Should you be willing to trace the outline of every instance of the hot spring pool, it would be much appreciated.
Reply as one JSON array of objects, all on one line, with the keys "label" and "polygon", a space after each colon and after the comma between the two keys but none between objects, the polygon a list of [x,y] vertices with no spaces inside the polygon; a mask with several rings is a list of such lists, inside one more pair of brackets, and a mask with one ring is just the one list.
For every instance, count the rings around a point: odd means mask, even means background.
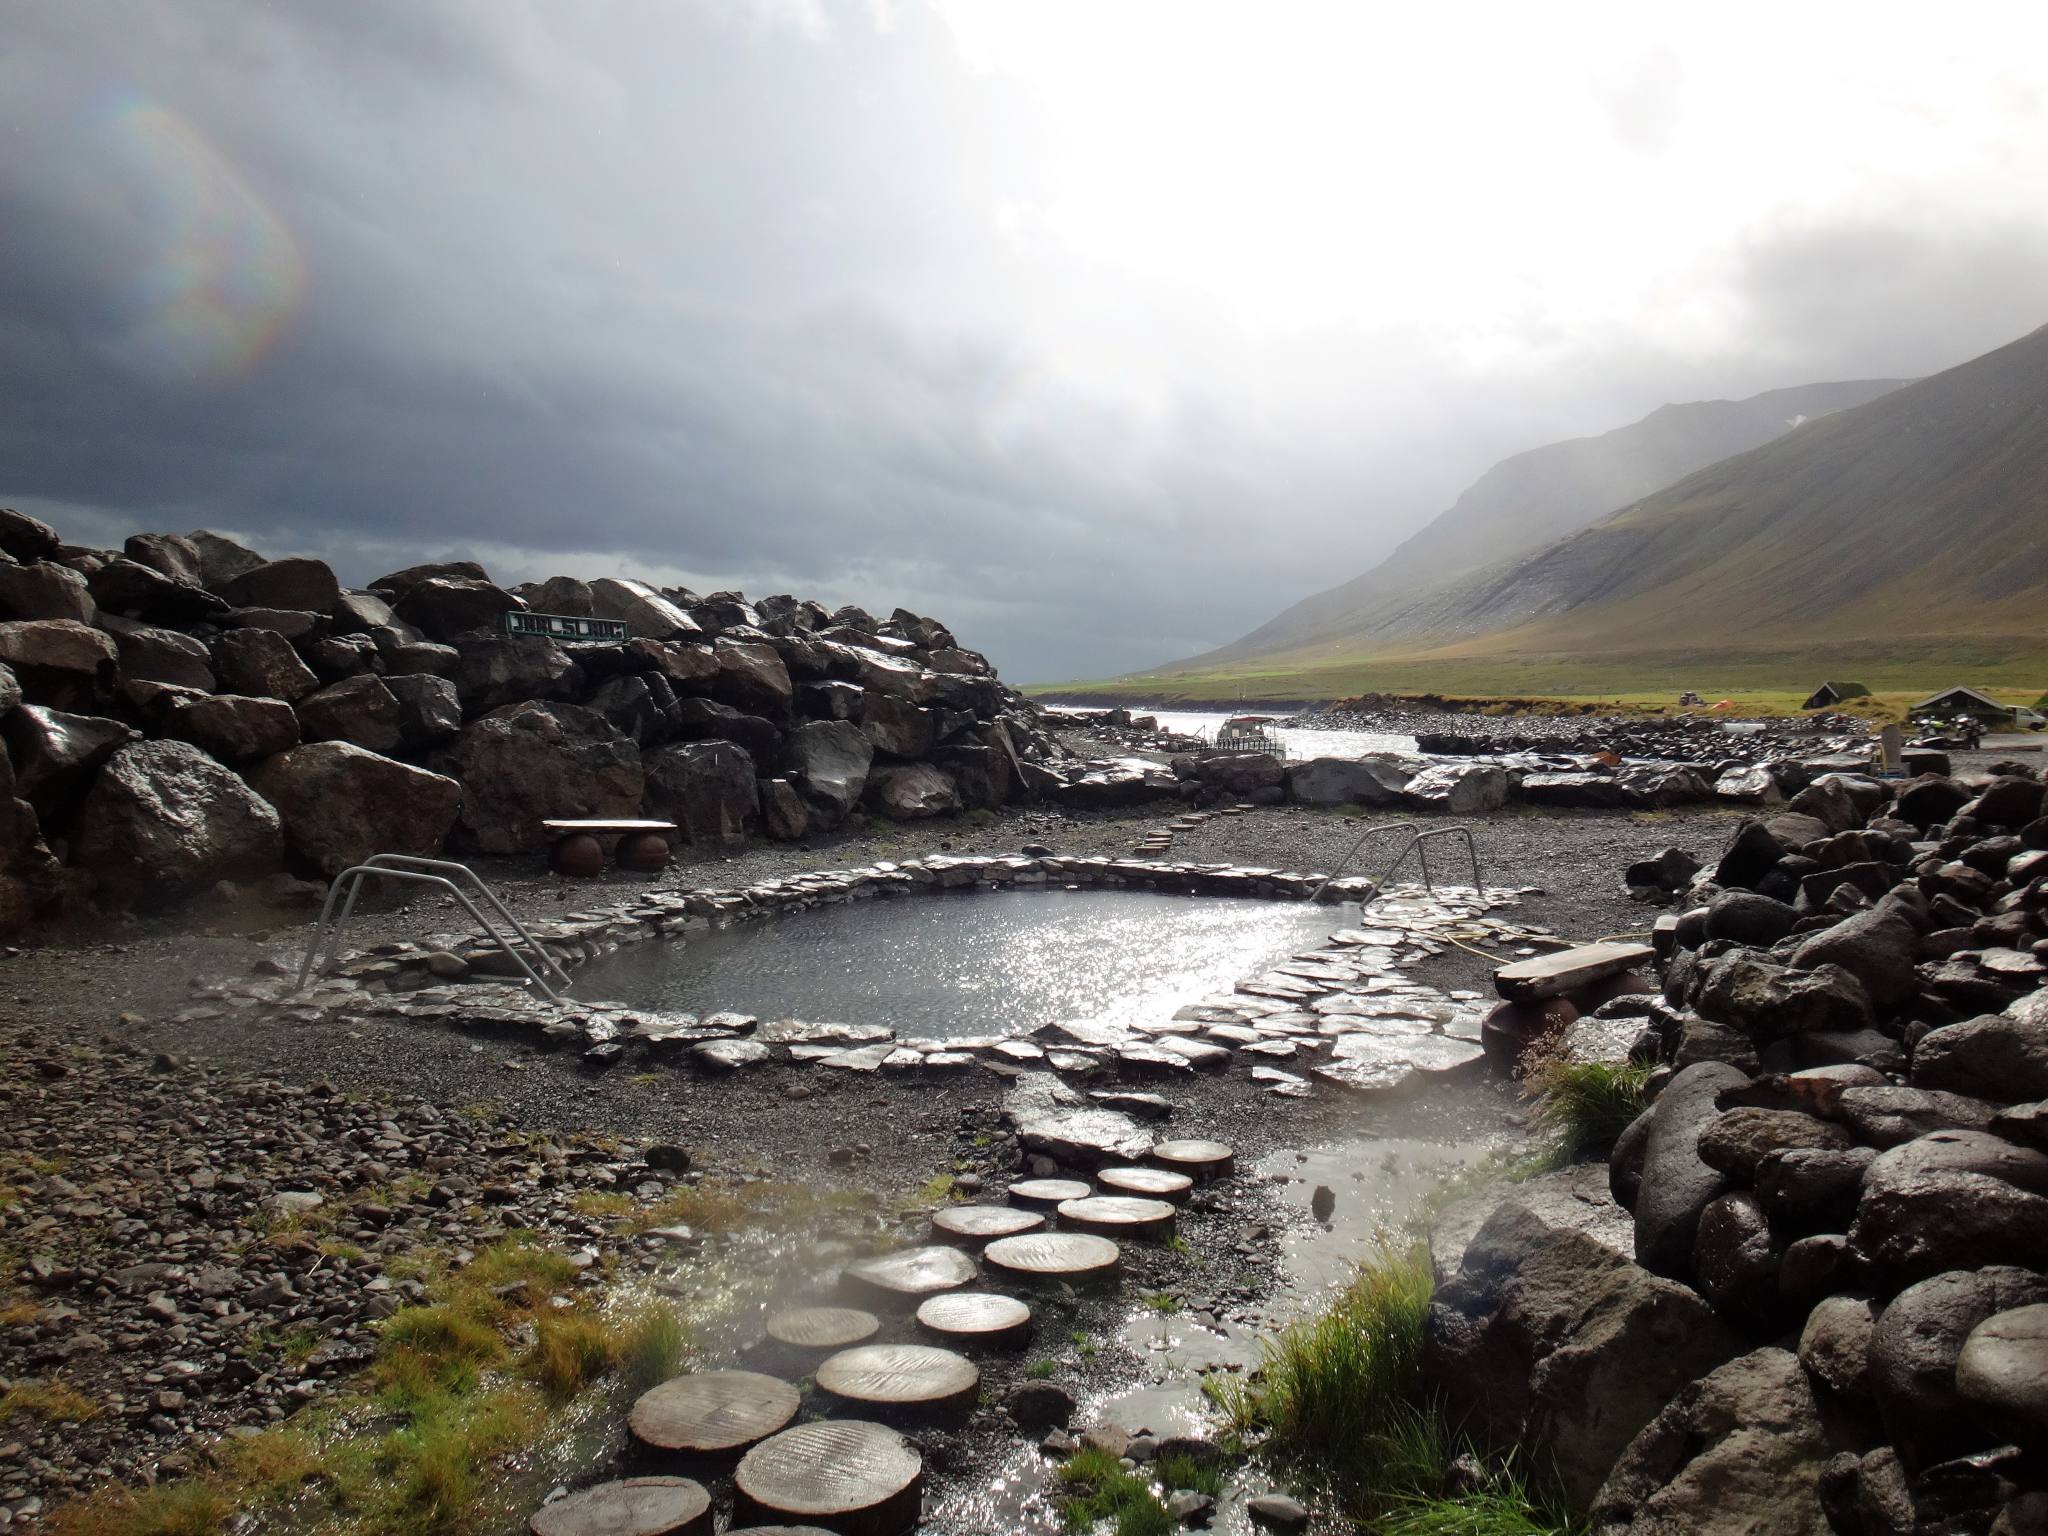
[{"label": "hot spring pool", "polygon": [[576,994],[671,1012],[739,1011],[757,1016],[881,1025],[908,1037],[953,1038],[1008,1032],[1056,1019],[1124,1023],[1164,1020],[1183,1004],[1228,991],[1236,981],[1278,959],[1322,943],[1344,921],[1341,907],[1145,892],[1043,890],[919,896],[851,903],[690,934],[686,944],[649,940],[590,963],[577,974]]}]

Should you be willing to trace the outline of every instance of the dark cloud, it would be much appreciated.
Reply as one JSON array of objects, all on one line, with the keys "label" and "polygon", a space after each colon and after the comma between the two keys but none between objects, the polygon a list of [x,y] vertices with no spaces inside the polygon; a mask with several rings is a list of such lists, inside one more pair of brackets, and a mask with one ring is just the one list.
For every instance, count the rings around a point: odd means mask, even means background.
[{"label": "dark cloud", "polygon": [[[1057,172],[1031,102],[1005,82],[965,70],[945,26],[918,7],[879,30],[859,11],[829,11],[824,37],[727,5],[621,7],[585,15],[523,0],[71,3],[16,12],[0,74],[0,329],[0,498],[53,509],[79,538],[205,524],[330,557],[353,580],[417,558],[476,552],[508,578],[609,568],[939,612],[1019,679],[1101,675],[1208,647],[1371,562],[1499,455],[1558,436],[1616,425],[1663,401],[1834,376],[1928,370],[2028,328],[2045,312],[2041,231],[1989,223],[1927,235],[1904,210],[1756,233],[1724,278],[1739,297],[1740,333],[1719,347],[1685,351],[1618,329],[1560,332],[1533,318],[1525,356],[1476,362],[1426,324],[1250,330],[1185,295],[1005,237],[1001,210],[1043,199]],[[177,197],[208,186],[224,223],[245,197],[290,233],[305,279],[275,338],[248,366],[170,373],[137,363],[136,308],[162,300],[170,254],[209,233],[176,226]],[[1655,52],[1608,93],[1614,130],[1654,154],[1671,136],[1672,68]],[[151,185],[123,139],[139,106],[190,129],[193,161]]]}]

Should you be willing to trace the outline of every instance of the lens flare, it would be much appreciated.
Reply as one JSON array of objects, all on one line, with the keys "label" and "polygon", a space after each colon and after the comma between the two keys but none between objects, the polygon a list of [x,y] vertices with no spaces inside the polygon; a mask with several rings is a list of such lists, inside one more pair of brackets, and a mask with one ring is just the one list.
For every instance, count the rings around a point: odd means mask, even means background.
[{"label": "lens flare", "polygon": [[166,379],[216,382],[245,372],[257,362],[293,316],[305,288],[305,270],[297,242],[283,221],[253,192],[223,155],[184,120],[156,104],[128,99],[115,104],[107,115],[107,139],[120,174],[141,215],[137,273],[117,299],[115,345],[119,355],[139,372]]}]

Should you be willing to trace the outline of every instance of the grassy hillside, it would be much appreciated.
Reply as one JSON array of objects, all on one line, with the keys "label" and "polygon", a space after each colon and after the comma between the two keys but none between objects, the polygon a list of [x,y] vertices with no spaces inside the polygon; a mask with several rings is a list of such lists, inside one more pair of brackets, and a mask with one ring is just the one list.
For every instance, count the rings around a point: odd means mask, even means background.
[{"label": "grassy hillside", "polygon": [[1852,678],[1895,700],[1963,682],[2029,702],[2048,682],[2048,327],[2002,349],[1703,469],[1532,556],[1454,584],[1455,614],[1424,635],[1338,634],[1257,657],[1225,657],[1098,685],[1097,692],[1190,698],[1341,697],[1367,692],[1669,699],[1688,687],[1711,697],[1798,698],[1825,677]]}]

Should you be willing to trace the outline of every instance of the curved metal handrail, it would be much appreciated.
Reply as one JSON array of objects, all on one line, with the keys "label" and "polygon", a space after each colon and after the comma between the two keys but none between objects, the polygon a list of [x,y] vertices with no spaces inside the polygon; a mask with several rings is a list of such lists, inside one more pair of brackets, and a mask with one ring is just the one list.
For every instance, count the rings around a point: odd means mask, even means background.
[{"label": "curved metal handrail", "polygon": [[412,868],[464,876],[474,885],[476,892],[491,906],[532,953],[544,971],[549,971],[565,987],[571,984],[568,974],[503,903],[485,881],[469,866],[456,862],[401,854],[381,853],[364,860],[366,864],[397,869]]},{"label": "curved metal handrail", "polygon": [[[383,855],[341,871],[332,883],[292,992],[303,991],[323,948],[335,938],[351,913],[365,878],[376,876],[440,888],[457,900],[476,922],[483,934],[524,973],[551,1003],[561,999],[521,953],[505,939],[459,885],[444,876],[375,861],[379,857],[444,866],[444,861],[412,860],[402,855]],[[566,984],[566,974],[485,887],[483,893],[548,967]],[[345,884],[349,890],[339,918],[334,917],[334,905]],[[457,866],[482,888],[482,880],[464,866]]]},{"label": "curved metal handrail", "polygon": [[1311,895],[1310,900],[1319,900],[1323,892],[1348,863],[1357,857],[1371,837],[1384,832],[1406,830],[1409,834],[1408,841],[1402,845],[1384,875],[1374,882],[1380,888],[1389,883],[1411,854],[1417,855],[1426,888],[1434,892],[1433,875],[1429,867],[1427,844],[1429,840],[1447,836],[1463,837],[1472,866],[1474,890],[1483,890],[1478,855],[1469,827],[1457,825],[1434,828],[1418,828],[1410,821],[1391,821],[1372,825],[1363,829],[1353,847]]}]

